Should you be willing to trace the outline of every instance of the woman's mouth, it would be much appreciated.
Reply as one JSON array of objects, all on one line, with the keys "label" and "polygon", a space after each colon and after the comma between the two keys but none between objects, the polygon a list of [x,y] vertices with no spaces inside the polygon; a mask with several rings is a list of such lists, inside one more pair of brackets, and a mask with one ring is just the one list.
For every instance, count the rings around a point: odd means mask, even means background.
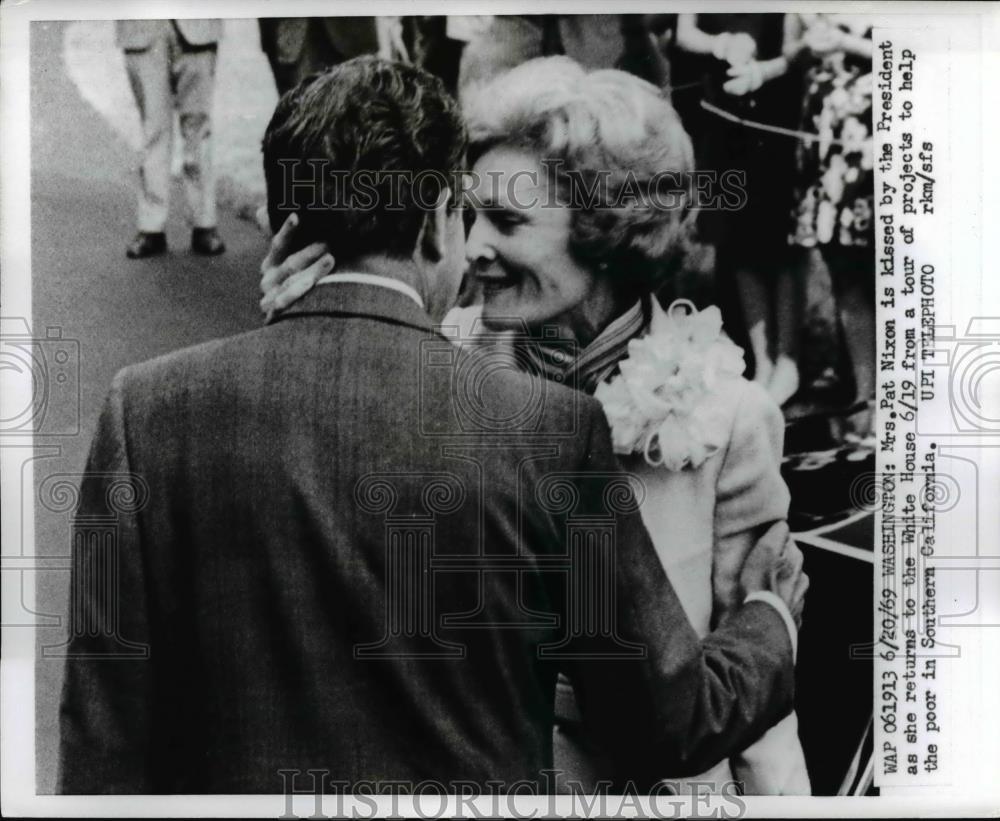
[{"label": "woman's mouth", "polygon": [[483,293],[487,296],[494,295],[511,288],[517,285],[520,280],[518,276],[502,270],[496,270],[488,272],[478,272],[474,275],[480,284]]}]

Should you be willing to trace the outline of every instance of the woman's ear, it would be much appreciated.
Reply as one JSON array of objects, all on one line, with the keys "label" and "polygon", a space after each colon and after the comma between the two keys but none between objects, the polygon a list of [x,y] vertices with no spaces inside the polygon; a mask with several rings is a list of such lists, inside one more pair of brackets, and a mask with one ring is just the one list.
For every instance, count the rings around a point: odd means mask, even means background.
[{"label": "woman's ear", "polygon": [[437,202],[432,209],[425,211],[423,220],[417,243],[417,250],[420,256],[432,263],[439,263],[447,252],[451,191],[446,187],[440,192]]}]

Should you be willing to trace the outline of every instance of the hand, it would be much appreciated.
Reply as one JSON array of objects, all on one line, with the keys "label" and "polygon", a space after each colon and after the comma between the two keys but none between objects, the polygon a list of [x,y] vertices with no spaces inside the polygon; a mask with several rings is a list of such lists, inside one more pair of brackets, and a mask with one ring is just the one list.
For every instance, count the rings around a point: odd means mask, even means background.
[{"label": "hand", "polygon": [[716,58],[728,62],[732,67],[745,64],[752,60],[756,53],[756,43],[752,36],[743,32],[730,33],[726,32],[716,36],[713,46],[713,53]]},{"label": "hand", "polygon": [[723,84],[722,89],[727,93],[736,96],[741,96],[758,90],[764,82],[764,73],[760,63],[756,61],[752,61],[743,65],[730,67],[727,71],[727,75],[731,78]]},{"label": "hand", "polygon": [[761,590],[773,592],[786,604],[797,626],[801,626],[804,598],[810,582],[802,570],[803,557],[801,551],[790,536],[787,523],[780,521],[771,526],[750,552],[741,571],[740,580],[745,595]]},{"label": "hand", "polygon": [[298,223],[298,216],[292,212],[272,239],[269,250],[260,267],[261,276],[260,289],[263,295],[259,306],[269,322],[276,313],[290,305],[310,290],[320,278],[334,270],[335,260],[324,243],[316,242],[294,253],[289,253]]}]

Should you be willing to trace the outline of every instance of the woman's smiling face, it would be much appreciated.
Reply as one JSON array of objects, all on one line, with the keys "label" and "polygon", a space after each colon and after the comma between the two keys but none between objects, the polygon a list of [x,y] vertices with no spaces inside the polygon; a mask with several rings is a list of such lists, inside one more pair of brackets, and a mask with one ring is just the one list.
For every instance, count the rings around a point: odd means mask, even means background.
[{"label": "woman's smiling face", "polygon": [[497,327],[507,324],[504,320],[522,320],[533,328],[550,323],[561,323],[599,290],[598,279],[593,272],[576,261],[570,251],[572,210],[557,201],[548,172],[533,153],[519,148],[500,145],[485,152],[474,165],[474,183],[469,197],[477,211],[468,236],[466,250],[471,275],[477,280],[484,295],[483,320],[487,326]]}]

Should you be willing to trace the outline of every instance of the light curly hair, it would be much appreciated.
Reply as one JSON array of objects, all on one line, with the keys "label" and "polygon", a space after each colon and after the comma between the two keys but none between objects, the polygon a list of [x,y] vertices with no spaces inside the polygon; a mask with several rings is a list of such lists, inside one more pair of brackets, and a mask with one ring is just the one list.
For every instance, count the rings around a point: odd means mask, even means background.
[{"label": "light curly hair", "polygon": [[693,214],[688,208],[690,176],[694,166],[693,146],[673,106],[656,86],[623,71],[609,69],[589,72],[566,56],[533,59],[469,91],[462,101],[470,139],[470,157],[473,161],[492,148],[503,144],[533,152],[554,175],[562,203],[572,208],[570,251],[584,264],[613,276],[617,286],[638,294],[654,292],[675,269],[687,249]]}]

